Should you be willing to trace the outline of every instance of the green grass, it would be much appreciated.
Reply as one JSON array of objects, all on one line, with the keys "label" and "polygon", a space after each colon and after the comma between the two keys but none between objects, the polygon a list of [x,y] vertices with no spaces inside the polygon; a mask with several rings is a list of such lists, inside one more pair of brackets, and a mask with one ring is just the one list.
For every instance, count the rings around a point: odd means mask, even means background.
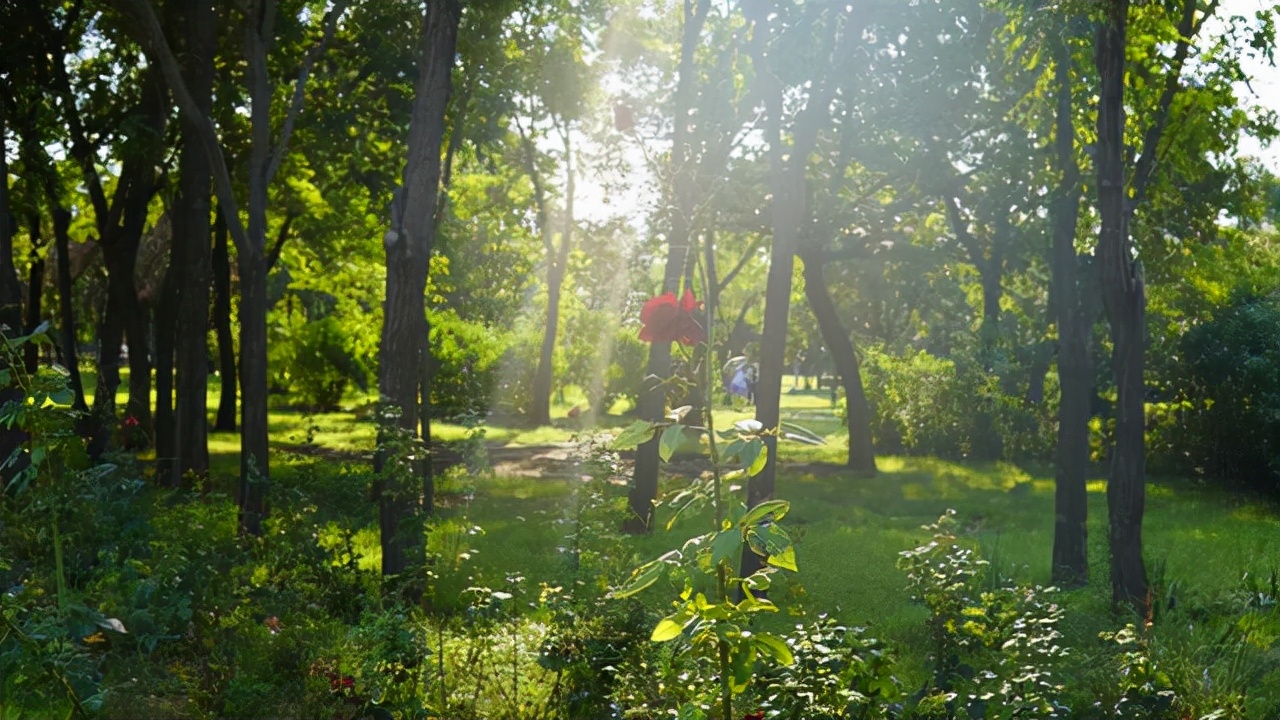
[{"label": "green grass", "polygon": [[[974,466],[924,458],[880,457],[878,477],[857,479],[838,469],[846,454],[845,429],[832,412],[827,392],[791,392],[788,377],[782,398],[783,417],[826,438],[826,446],[781,443],[777,494],[793,503],[787,523],[795,535],[805,604],[812,612],[827,611],[850,623],[874,623],[884,636],[910,644],[919,639],[921,611],[909,602],[903,574],[895,567],[898,553],[928,540],[924,526],[950,507],[956,510],[966,538],[980,548],[1000,575],[1023,583],[1048,584],[1053,530],[1053,483],[1050,471],[1033,473],[1009,464]],[[1144,529],[1147,564],[1162,583],[1175,583],[1184,596],[1215,597],[1236,588],[1244,572],[1263,575],[1280,566],[1280,522],[1273,507],[1179,480],[1160,480],[1150,483]],[[294,486],[313,492],[328,484],[315,482],[317,476],[341,473],[348,485],[318,500],[340,524],[358,530],[355,540],[365,568],[379,565],[376,519],[367,498],[368,466],[357,458],[374,450],[374,427],[351,410],[369,401],[356,397],[345,412],[313,414],[276,407],[269,414],[273,478],[282,492]],[[465,506],[447,500],[444,514],[463,515],[483,527],[475,569],[482,577],[499,580],[512,572],[553,579],[566,568],[561,553],[568,525],[556,522],[565,516],[573,480],[554,477],[478,477],[461,479],[474,492]],[[553,426],[538,428],[485,425],[485,439],[491,448],[553,445],[627,424],[631,419],[610,414],[591,430],[566,413],[582,399],[570,390],[566,402],[553,405]],[[1096,479],[1089,485],[1091,588],[1069,594],[1079,608],[1104,608],[1107,577],[1105,482]],[[706,528],[706,517],[683,518],[672,531],[633,540],[634,561],[654,557]],[[215,433],[209,438],[215,484],[230,489],[238,472],[239,437],[231,433]],[[349,454],[350,461],[319,460],[288,451],[309,441],[321,449]],[[466,439],[473,428],[436,422],[432,436],[447,443]],[[719,429],[753,416],[752,407],[719,408],[714,419]],[[1066,622],[1082,636],[1113,624],[1111,618],[1071,617]],[[216,409],[218,380],[211,376],[209,403]],[[445,494],[457,478],[441,481]],[[666,509],[659,509],[659,524],[665,524]],[[668,490],[682,481],[668,479]]]}]

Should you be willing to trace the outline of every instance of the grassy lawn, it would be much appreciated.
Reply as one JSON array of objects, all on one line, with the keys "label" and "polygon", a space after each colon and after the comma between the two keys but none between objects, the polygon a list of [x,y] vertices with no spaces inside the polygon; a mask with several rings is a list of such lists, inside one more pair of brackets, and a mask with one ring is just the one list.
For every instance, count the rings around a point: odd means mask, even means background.
[{"label": "grassy lawn", "polygon": [[[895,567],[899,552],[929,541],[925,526],[949,508],[956,509],[964,540],[981,550],[995,575],[1018,582],[1048,585],[1053,528],[1052,470],[1031,471],[1007,464],[976,466],[925,458],[881,457],[879,476],[857,480],[840,471],[846,448],[843,428],[825,393],[783,392],[783,417],[828,439],[824,447],[782,443],[778,494],[793,504],[787,524],[796,538],[800,572],[794,584],[782,583],[776,596],[814,613],[827,611],[846,623],[875,626],[877,634],[913,651],[904,653],[921,673],[926,642],[922,609],[910,602],[903,573]],[[1280,522],[1273,507],[1181,480],[1154,480],[1149,488],[1145,529],[1145,549],[1157,599],[1206,603],[1238,589],[1243,573],[1265,576],[1280,567]],[[576,480],[565,476],[505,477],[452,473],[440,480],[444,517],[463,518],[485,529],[474,541],[476,578],[495,584],[514,573],[549,582],[570,580],[564,555]],[[371,504],[350,499],[366,497],[369,467],[360,461],[339,464],[283,451],[308,442],[327,449],[368,454],[375,444],[372,424],[350,411],[312,415],[276,408],[270,415],[271,441],[283,452],[273,457],[273,476],[281,492],[305,487],[339,524],[353,529],[361,566],[372,569],[380,564],[376,520]],[[1069,610],[1063,627],[1070,642],[1087,644],[1119,621],[1108,612],[1105,483],[1099,478],[1089,484],[1091,587],[1065,594]],[[593,431],[565,415],[578,399],[571,393],[567,402],[555,405],[553,426],[534,429],[486,425],[485,438],[490,448],[563,444],[631,421],[611,414]],[[683,517],[673,529],[629,541],[632,565],[653,558],[707,528],[707,516]],[[219,480],[230,489],[238,468],[238,436],[216,433],[209,442]],[[465,439],[472,429],[443,423],[432,426],[435,438],[448,442]],[[719,428],[753,415],[749,407],[719,409],[714,419]],[[317,476],[344,476],[349,484],[326,497]],[[667,491],[685,482],[675,476],[664,481]],[[665,603],[663,592],[649,591],[653,602]],[[772,622],[788,626],[795,619],[783,615]],[[670,510],[659,508],[659,523],[664,526]],[[621,505],[622,488],[615,488],[615,502]]]}]

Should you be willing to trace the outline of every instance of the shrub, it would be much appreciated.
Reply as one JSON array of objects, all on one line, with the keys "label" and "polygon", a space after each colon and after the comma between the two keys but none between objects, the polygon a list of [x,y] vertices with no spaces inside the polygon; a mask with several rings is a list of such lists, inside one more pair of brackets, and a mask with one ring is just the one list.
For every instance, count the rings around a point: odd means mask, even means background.
[{"label": "shrub", "polygon": [[429,311],[432,356],[434,360],[431,399],[433,417],[452,420],[464,416],[483,416],[490,409],[498,362],[505,340],[504,335],[481,323],[462,319],[451,308]]},{"label": "shrub", "polygon": [[1149,422],[1154,461],[1168,470],[1190,472],[1248,484],[1259,490],[1280,494],[1280,298],[1243,297],[1212,320],[1188,330],[1180,344],[1181,361],[1176,371],[1177,400],[1157,406]]},{"label": "shrub", "polygon": [[[895,357],[874,346],[865,349],[862,360],[862,381],[872,412],[872,437],[879,452],[889,454],[931,455],[951,459],[967,458],[1047,461],[1053,457],[1057,416],[1056,375],[1046,376],[1045,401],[1029,406],[1023,398],[1003,393],[998,380],[970,358],[941,358],[922,350]],[[846,401],[842,394],[836,402],[836,414],[846,418]]]},{"label": "shrub", "polygon": [[370,371],[353,350],[352,342],[336,316],[331,315],[315,320],[307,321],[299,319],[276,330],[277,336],[268,347],[272,390],[291,394],[301,406],[311,410],[330,411],[337,408],[350,385],[354,384],[363,390],[367,389]]}]

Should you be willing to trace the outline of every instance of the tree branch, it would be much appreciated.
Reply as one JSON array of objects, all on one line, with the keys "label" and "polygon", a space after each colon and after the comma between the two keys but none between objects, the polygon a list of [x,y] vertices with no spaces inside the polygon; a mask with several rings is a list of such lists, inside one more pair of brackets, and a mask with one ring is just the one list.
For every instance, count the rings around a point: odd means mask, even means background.
[{"label": "tree branch", "polygon": [[239,212],[226,162],[212,120],[201,113],[186,86],[175,58],[152,6],[147,0],[108,0],[123,15],[132,16],[138,22],[125,24],[127,31],[131,33],[154,62],[158,64],[184,116],[199,128],[199,137],[213,168],[217,198],[228,228],[238,248],[247,248],[247,236]]},{"label": "tree branch", "polygon": [[280,138],[272,153],[272,157],[267,169],[265,181],[269,185],[277,171],[287,151],[297,118],[300,114],[305,98],[305,90],[308,79],[315,62],[322,53],[336,31],[337,22],[345,12],[350,0],[336,0],[325,16],[323,23],[323,33],[320,40],[305,56],[296,81],[292,98],[285,117]]},{"label": "tree branch", "polygon": [[[1179,39],[1175,49],[1172,65],[1156,109],[1156,115],[1144,136],[1142,152],[1135,166],[1132,198],[1126,202],[1126,212],[1130,217],[1143,200],[1156,164],[1157,149],[1167,124],[1173,99],[1179,89],[1182,71],[1189,53],[1192,41],[1204,24],[1204,19],[1199,23],[1195,23],[1195,13],[1198,4],[1198,0],[1184,0],[1178,29]],[[1205,19],[1216,13],[1219,0],[1212,0],[1205,11]]]}]

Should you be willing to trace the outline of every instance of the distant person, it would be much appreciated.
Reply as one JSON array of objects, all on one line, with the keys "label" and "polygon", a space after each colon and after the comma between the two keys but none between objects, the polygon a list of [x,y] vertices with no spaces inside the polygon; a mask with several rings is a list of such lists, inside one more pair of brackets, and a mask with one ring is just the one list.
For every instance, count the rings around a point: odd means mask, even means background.
[{"label": "distant person", "polygon": [[753,363],[746,367],[745,372],[745,378],[748,392],[747,399],[752,405],[756,405],[756,393],[758,384],[759,370],[757,365]]}]

